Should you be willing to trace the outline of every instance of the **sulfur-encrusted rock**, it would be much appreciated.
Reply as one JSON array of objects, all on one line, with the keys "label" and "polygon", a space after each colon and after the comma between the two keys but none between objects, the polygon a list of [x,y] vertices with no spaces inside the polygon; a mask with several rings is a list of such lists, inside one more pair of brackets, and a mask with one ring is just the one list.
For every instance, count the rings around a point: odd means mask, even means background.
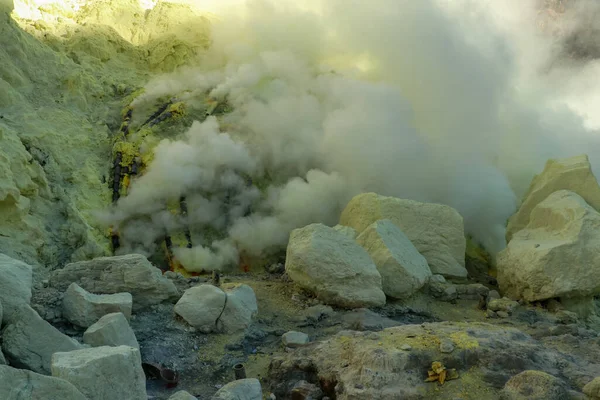
[{"label": "sulfur-encrusted rock", "polygon": [[385,295],[382,289],[381,276],[367,252],[352,239],[334,229],[321,224],[312,224],[303,228],[297,229],[291,232],[286,255],[286,271],[290,278],[299,286],[314,293],[319,299],[328,304],[351,308],[361,307],[380,306],[385,305]]},{"label": "sulfur-encrusted rock", "polygon": [[446,276],[463,278],[467,276],[467,271],[465,267],[465,255],[466,243],[463,219],[456,210],[448,206],[421,202],[377,195],[376,193],[364,193],[354,197],[348,204],[342,213],[340,219],[340,224],[354,228],[360,234],[374,222],[384,219],[389,219],[402,230],[418,251],[427,261],[432,273]]},{"label": "sulfur-encrusted rock", "polygon": [[308,335],[304,333],[295,331],[290,331],[285,333],[282,337],[282,342],[284,346],[292,348],[300,347],[309,343],[310,340]]},{"label": "sulfur-encrusted rock", "polygon": [[43,319],[28,305],[24,304],[17,308],[12,322],[4,329],[2,337],[2,350],[9,361],[11,365],[21,368],[26,368],[39,373],[46,374],[50,372],[50,365],[52,354],[56,352],[70,351],[82,348],[81,344],[63,334]]},{"label": "sulfur-encrusted rock", "polygon": [[262,400],[263,398],[261,385],[258,379],[249,378],[247,379],[243,379],[232,381],[221,388],[213,397],[213,399],[217,400]]},{"label": "sulfur-encrusted rock", "polygon": [[83,342],[95,347],[104,346],[117,346],[124,345],[140,349],[140,347],[135,335],[123,313],[119,312],[105,315],[87,329],[84,333],[83,338]]},{"label": "sulfur-encrusted rock", "polygon": [[232,333],[246,329],[250,324],[253,317],[258,313],[258,307],[255,294],[252,288],[247,285],[241,284],[224,284],[222,287],[226,294],[227,298],[225,307],[218,321],[218,329],[228,333]]},{"label": "sulfur-encrusted rock", "polygon": [[2,319],[0,319],[0,325],[6,324],[9,320],[15,310],[22,304],[29,304],[32,296],[32,267],[25,263],[0,253],[0,302],[3,308]]},{"label": "sulfur-encrusted rock", "polygon": [[334,226],[333,229],[340,233],[341,233],[348,237],[352,239],[356,239],[358,235],[356,231],[352,228],[347,226],[341,225],[337,224],[339,225]]},{"label": "sulfur-encrusted rock", "polygon": [[128,320],[131,316],[132,304],[132,296],[128,293],[107,294],[101,295],[93,294],[88,292],[75,283],[72,283],[65,293],[63,300],[63,316],[72,323],[81,327],[87,328],[96,322],[103,316],[110,313],[118,312],[122,313]]},{"label": "sulfur-encrusted rock", "polygon": [[141,363],[141,357],[138,349],[127,346],[112,347],[104,346],[67,352],[56,352],[52,358],[52,376],[64,379],[71,383],[90,399],[105,400],[125,399],[132,400],[147,400],[145,375]]},{"label": "sulfur-encrusted rock", "polygon": [[514,376],[506,383],[502,392],[502,400],[562,400],[570,398],[564,383],[557,378],[543,371],[528,370],[520,373]]},{"label": "sulfur-encrusted rock", "polygon": [[138,310],[153,304],[157,304],[167,300],[172,301],[179,299],[179,294],[173,282],[162,275],[160,270],[152,265],[144,256],[137,254],[129,254],[124,256],[102,257],[91,260],[69,264],[62,269],[54,271],[50,279],[50,285],[61,290],[66,290],[69,285],[74,282],[89,292],[101,294],[130,293],[133,297],[133,311]]},{"label": "sulfur-encrusted rock", "polygon": [[384,293],[388,296],[396,298],[404,298],[409,297],[425,285],[432,274],[425,258],[421,255],[402,231],[391,220],[379,220],[368,227],[360,234],[356,240],[369,254],[382,277],[382,286]]},{"label": "sulfur-encrusted rock", "polygon": [[600,377],[597,377],[583,387],[583,392],[593,400],[595,400],[600,399]]},{"label": "sulfur-encrusted rock", "polygon": [[600,210],[600,187],[594,175],[587,155],[581,155],[564,159],[548,160],[542,173],[534,177],[518,211],[509,219],[506,235],[507,242],[511,241],[514,234],[527,226],[530,220],[530,215],[535,207],[553,193],[560,190],[568,190],[577,194],[596,210]]},{"label": "sulfur-encrusted rock", "polygon": [[0,365],[0,399],[7,400],[47,400],[51,399],[64,400],[89,400],[74,386],[70,383],[62,379],[43,375],[22,369],[18,369],[7,366]]},{"label": "sulfur-encrusted rock", "polygon": [[600,214],[586,203],[584,199],[574,192],[562,190],[553,193],[533,209],[527,227],[515,233],[507,247],[497,255],[498,282],[501,290],[507,297],[529,301],[538,301],[556,297],[583,298],[600,294]]},{"label": "sulfur-encrusted rock", "polygon": [[225,306],[227,295],[219,288],[212,285],[204,284],[186,290],[175,306],[173,311],[180,316],[189,324],[202,332],[208,333],[217,330],[216,326],[217,320],[223,312]]}]

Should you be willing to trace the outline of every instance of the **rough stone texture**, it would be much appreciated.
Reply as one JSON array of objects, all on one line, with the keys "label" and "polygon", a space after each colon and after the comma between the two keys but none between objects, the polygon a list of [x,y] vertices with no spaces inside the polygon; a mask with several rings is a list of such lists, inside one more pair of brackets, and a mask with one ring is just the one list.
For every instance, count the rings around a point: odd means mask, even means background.
[{"label": "rough stone texture", "polygon": [[170,399],[168,400],[197,400],[197,398],[186,391],[182,390],[177,392],[168,398]]},{"label": "rough stone texture", "polygon": [[7,363],[7,362],[1,350],[0,353],[0,365],[6,365]]},{"label": "rough stone texture", "polygon": [[359,307],[380,306],[385,304],[385,295],[382,289],[382,283],[381,276],[367,252],[353,240],[331,228],[321,224],[312,224],[302,228],[293,230],[290,235],[286,258],[286,271],[289,277],[299,286],[314,293],[319,299],[328,304],[351,308]]},{"label": "rough stone texture", "polygon": [[94,400],[113,400],[117,399],[146,400],[146,381],[141,362],[140,350],[127,346],[114,347],[104,346],[67,352],[59,352],[54,354],[52,358],[52,376],[67,380],[80,390],[83,394]]},{"label": "rough stone texture", "polygon": [[304,333],[295,331],[290,331],[285,333],[282,337],[282,341],[283,345],[287,347],[294,348],[302,346],[308,344],[310,340],[308,335]]},{"label": "rough stone texture", "polygon": [[566,389],[564,383],[557,378],[545,372],[532,370],[528,370],[520,373],[509,380],[505,386],[502,395],[502,400],[562,400],[569,399],[568,391]]},{"label": "rough stone texture", "polygon": [[247,328],[258,311],[258,307],[256,297],[254,291],[247,285],[225,284],[221,286],[225,291],[227,297],[225,307],[218,321],[218,328],[228,333],[233,333]]},{"label": "rough stone texture", "polygon": [[568,190],[578,194],[594,209],[600,210],[600,187],[592,171],[587,154],[574,157],[555,160],[548,160],[542,173],[534,177],[521,205],[516,213],[509,219],[506,236],[507,242],[511,241],[515,233],[525,228],[530,223],[530,216],[535,207],[553,193],[560,190]]},{"label": "rough stone texture", "polygon": [[0,325],[8,323],[10,318],[19,305],[24,304],[29,304],[32,296],[32,267],[25,263],[14,259],[3,254],[0,254],[0,301],[3,307],[3,316],[0,320]]},{"label": "rough stone texture", "polygon": [[2,349],[10,364],[19,368],[26,368],[36,372],[45,374],[49,373],[52,354],[56,352],[70,351],[82,348],[81,344],[63,334],[43,319],[28,305],[22,305],[18,308],[13,320],[3,331]]},{"label": "rough stone texture", "polygon": [[535,301],[559,297],[587,297],[600,293],[600,253],[600,214],[591,207],[576,193],[562,190],[553,193],[533,209],[527,227],[516,233],[506,248],[497,255],[498,282],[501,290],[508,298]]},{"label": "rough stone texture", "polygon": [[409,297],[424,286],[432,275],[431,271],[426,260],[418,251],[402,231],[390,220],[379,220],[368,227],[355,239],[369,254],[382,277],[382,289],[387,296],[398,298],[405,298]]},{"label": "rough stone texture", "polygon": [[348,237],[352,239],[356,239],[358,235],[356,231],[352,228],[351,227],[338,224],[339,225],[334,226],[333,229],[340,233],[341,233]]},{"label": "rough stone texture", "polygon": [[[595,334],[588,339],[572,338],[574,343],[587,346],[574,358],[570,351],[564,351],[569,335],[556,336],[539,341],[517,329],[476,322],[464,323],[443,322],[396,326],[379,332],[341,331],[336,335],[321,342],[314,342],[297,349],[292,353],[275,356],[271,362],[267,379],[269,389],[278,398],[287,398],[292,382],[303,380],[320,386],[327,396],[343,400],[374,399],[454,399],[463,398],[466,391],[472,399],[499,399],[503,388],[509,379],[521,371],[536,370],[562,378],[565,386],[578,390],[600,372],[600,353]],[[459,375],[458,380],[447,382],[442,388],[437,384],[424,382],[432,361],[440,361],[448,368],[455,368]],[[441,353],[440,344],[447,340],[452,340],[455,349],[450,353]],[[402,350],[404,345],[410,346],[410,351]]]},{"label": "rough stone texture", "polygon": [[391,197],[380,196],[375,193],[364,193],[354,197],[349,203],[341,214],[340,224],[352,227],[360,234],[371,224],[382,219],[388,219],[398,226],[427,261],[432,273],[446,276],[463,278],[467,276],[467,271],[465,267],[465,255],[466,243],[463,219],[455,209],[445,205],[425,203]]},{"label": "rough stone texture", "polygon": [[590,397],[592,400],[600,399],[600,377],[597,377],[585,385],[583,389],[583,393]]},{"label": "rough stone texture", "polygon": [[511,313],[519,306],[518,302],[511,300],[507,298],[503,298],[499,299],[494,299],[489,301],[487,305],[488,309],[495,312],[501,311]]},{"label": "rough stone texture", "polygon": [[74,386],[70,383],[62,379],[50,377],[22,369],[18,369],[7,366],[0,366],[0,398],[4,400],[47,400],[51,399],[64,400],[89,400]]},{"label": "rough stone texture", "polygon": [[110,313],[119,312],[123,313],[128,320],[131,316],[132,304],[132,296],[128,293],[107,294],[101,295],[93,294],[86,291],[74,282],[68,288],[63,299],[63,315],[67,320],[76,325],[86,328],[92,325],[103,316]]},{"label": "rough stone texture", "polygon": [[136,311],[153,304],[157,304],[167,300],[173,301],[179,298],[179,294],[172,281],[162,276],[161,271],[150,263],[144,256],[137,254],[131,254],[122,256],[96,258],[92,260],[68,264],[63,269],[54,271],[50,279],[50,285],[64,291],[73,281],[86,290],[93,293],[110,294],[128,292],[133,296],[133,310]]},{"label": "rough stone texture", "polygon": [[124,345],[140,349],[140,347],[135,335],[123,313],[119,312],[105,315],[85,331],[83,337],[83,342],[95,347],[104,346],[119,346]]},{"label": "rough stone texture", "polygon": [[189,324],[199,330],[206,333],[216,330],[216,326],[217,320],[223,312],[226,303],[227,295],[219,288],[212,285],[204,284],[187,289],[174,307],[175,313],[182,317]]},{"label": "rough stone texture", "polygon": [[263,400],[261,384],[258,380],[259,379],[249,378],[247,379],[236,380],[227,384],[217,391],[213,397],[213,399],[226,400]]}]

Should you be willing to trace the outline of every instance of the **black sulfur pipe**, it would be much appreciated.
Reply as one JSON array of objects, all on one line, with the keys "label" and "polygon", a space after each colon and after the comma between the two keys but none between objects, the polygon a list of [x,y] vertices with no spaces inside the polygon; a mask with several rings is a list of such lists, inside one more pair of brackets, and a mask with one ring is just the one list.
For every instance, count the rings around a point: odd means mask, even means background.
[{"label": "black sulfur pipe", "polygon": [[238,380],[242,379],[246,379],[246,375],[245,368],[243,364],[237,364],[232,368],[234,369],[235,379]]}]

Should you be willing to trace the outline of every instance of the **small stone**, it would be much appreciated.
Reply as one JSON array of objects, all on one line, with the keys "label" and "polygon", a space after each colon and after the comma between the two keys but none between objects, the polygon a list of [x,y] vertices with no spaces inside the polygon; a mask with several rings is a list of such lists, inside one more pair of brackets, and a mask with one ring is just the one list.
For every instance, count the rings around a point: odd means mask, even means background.
[{"label": "small stone", "polygon": [[400,348],[401,350],[408,351],[412,350],[412,346],[411,346],[408,344],[403,344]]},{"label": "small stone", "polygon": [[583,392],[592,399],[597,400],[595,399],[600,399],[600,377],[597,377],[583,387]]},{"label": "small stone", "polygon": [[508,318],[509,316],[509,314],[507,312],[503,311],[497,311],[496,313],[499,318]]},{"label": "small stone", "polygon": [[104,346],[117,346],[124,345],[136,348],[140,348],[134,333],[126,319],[122,313],[112,313],[104,316],[86,330],[83,336],[83,342],[95,347]]},{"label": "small stone", "polygon": [[437,274],[433,274],[429,279],[429,282],[442,283],[446,283],[446,279],[441,275]]},{"label": "small stone", "polygon": [[565,310],[562,310],[555,313],[558,322],[562,324],[574,324],[578,322],[578,315],[574,312],[569,311]]},{"label": "small stone", "polygon": [[181,390],[172,395],[168,400],[197,400],[197,398],[186,391],[182,390]]},{"label": "small stone", "polygon": [[498,318],[498,315],[493,311],[488,309],[485,314],[485,317],[488,318]]},{"label": "small stone", "polygon": [[447,339],[443,339],[444,340],[441,340],[440,346],[439,348],[442,353],[451,353],[454,349],[455,348],[454,344],[451,340]]},{"label": "small stone", "polygon": [[518,302],[511,300],[507,298],[503,298],[501,299],[495,299],[488,302],[488,309],[495,311],[502,311],[510,314],[519,306]]},{"label": "small stone", "polygon": [[236,380],[225,385],[214,395],[214,400],[232,400],[236,399],[253,400],[263,400],[261,385],[258,379],[250,378],[246,379]]},{"label": "small stone", "polygon": [[285,346],[291,348],[296,348],[308,344],[310,340],[308,335],[304,333],[293,331],[289,331],[282,336],[282,341]]}]

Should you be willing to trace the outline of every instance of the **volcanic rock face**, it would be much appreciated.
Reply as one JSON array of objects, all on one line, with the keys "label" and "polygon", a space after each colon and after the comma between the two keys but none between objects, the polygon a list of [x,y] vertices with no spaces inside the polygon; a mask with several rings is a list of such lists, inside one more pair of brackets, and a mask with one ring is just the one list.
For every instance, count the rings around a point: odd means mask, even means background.
[{"label": "volcanic rock face", "polygon": [[354,197],[345,208],[340,218],[340,224],[352,227],[360,234],[374,222],[384,219],[388,219],[400,228],[419,252],[425,257],[433,274],[440,274],[447,277],[465,278],[468,272],[465,268],[465,256],[466,242],[464,231],[463,219],[457,211],[448,206],[382,196],[372,193],[364,193]]},{"label": "volcanic rock face", "polygon": [[18,307],[23,304],[29,304],[32,296],[32,267],[25,263],[14,259],[3,254],[0,254],[0,301],[3,312],[0,315],[0,325],[7,323],[10,318]]},{"label": "volcanic rock face", "polygon": [[579,195],[570,191],[560,190],[553,193],[533,208],[527,226],[515,234],[505,250],[497,255],[498,279],[501,291],[510,297],[530,301],[544,300],[556,297],[590,297],[600,293],[600,282],[597,278],[600,274],[600,214]]},{"label": "volcanic rock face", "polygon": [[326,303],[343,307],[353,308],[358,307],[381,306],[385,304],[385,295],[382,289],[381,276],[367,252],[351,238],[331,228],[321,224],[313,224],[293,231],[290,236],[287,252],[285,269],[288,275],[296,284],[312,292]]}]

